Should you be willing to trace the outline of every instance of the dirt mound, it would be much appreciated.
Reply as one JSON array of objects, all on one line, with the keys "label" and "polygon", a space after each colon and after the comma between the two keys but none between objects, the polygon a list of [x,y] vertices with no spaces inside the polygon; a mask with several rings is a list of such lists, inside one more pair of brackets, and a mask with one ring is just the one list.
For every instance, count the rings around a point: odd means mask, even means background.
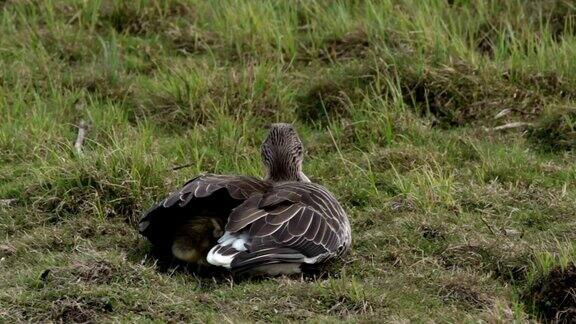
[{"label": "dirt mound", "polygon": [[524,295],[525,300],[533,305],[535,311],[546,320],[563,323],[572,322],[576,321],[576,265],[571,263],[567,268],[563,269],[559,267],[555,268],[532,285]]},{"label": "dirt mound", "polygon": [[341,37],[336,37],[330,38],[325,41],[325,48],[320,52],[319,57],[322,61],[327,62],[334,60],[343,59],[362,58],[366,56],[366,53],[371,45],[369,41],[368,36],[364,30],[360,28],[348,33]]},{"label": "dirt mound", "polygon": [[105,284],[111,282],[111,281],[116,270],[112,264],[108,262],[104,261],[100,261],[90,264],[85,264],[79,263],[73,266],[73,271],[82,281],[90,283]]},{"label": "dirt mound", "polygon": [[555,151],[572,150],[576,148],[576,109],[570,108],[556,107],[544,116],[538,124],[532,129],[528,133],[530,139],[541,148],[546,151]]}]

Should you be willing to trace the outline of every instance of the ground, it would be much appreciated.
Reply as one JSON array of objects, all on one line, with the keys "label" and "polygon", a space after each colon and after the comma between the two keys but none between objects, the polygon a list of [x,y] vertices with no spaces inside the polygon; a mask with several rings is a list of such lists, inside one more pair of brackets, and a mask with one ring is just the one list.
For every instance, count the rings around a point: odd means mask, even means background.
[{"label": "ground", "polygon": [[[576,316],[575,277],[576,243],[576,6],[571,0],[529,1],[514,0],[250,1],[141,0],[131,1],[30,1],[0,0],[0,321],[220,321],[433,321],[438,322],[570,320]],[[340,200],[350,216],[354,237],[351,253],[316,276],[237,281],[226,274],[210,278],[176,265],[160,266],[150,254],[150,246],[137,232],[137,219],[151,204],[201,172],[262,176],[259,147],[270,122],[294,122],[306,147],[305,173],[314,181],[327,186]],[[73,147],[80,129],[87,133],[79,151]]]}]

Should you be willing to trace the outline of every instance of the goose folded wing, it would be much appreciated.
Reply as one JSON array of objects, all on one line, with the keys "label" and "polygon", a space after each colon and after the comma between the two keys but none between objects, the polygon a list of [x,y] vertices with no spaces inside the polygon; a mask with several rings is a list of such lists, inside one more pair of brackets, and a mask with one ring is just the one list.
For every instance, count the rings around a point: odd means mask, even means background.
[{"label": "goose folded wing", "polygon": [[173,193],[147,211],[139,221],[139,229],[141,234],[154,241],[164,238],[176,224],[184,219],[197,216],[201,211],[210,209],[217,211],[234,208],[252,195],[265,191],[268,185],[264,182],[252,177],[205,174],[188,181],[181,189]]},{"label": "goose folded wing", "polygon": [[231,198],[239,200],[245,200],[252,194],[256,192],[263,192],[266,188],[266,184],[255,178],[244,176],[214,175],[207,174],[195,178],[189,181],[178,191],[170,195],[162,202],[162,206],[166,208],[173,206],[177,204],[182,207],[189,203],[195,198],[204,198],[209,196],[221,189],[226,189]]},{"label": "goose folded wing", "polygon": [[[304,194],[289,190],[279,190],[262,196],[252,197],[239,206],[231,214],[225,230],[232,232],[248,231],[251,239],[251,244],[247,251],[241,255],[241,268],[254,267],[266,264],[294,262],[298,263],[319,261],[338,250],[342,244],[341,231],[336,218],[328,209],[322,210],[308,201],[309,197]],[[283,251],[279,248],[288,248],[301,254],[302,258],[294,258],[294,253],[290,252],[290,257],[277,253],[270,252],[263,255],[258,251]],[[234,271],[235,262],[231,264]]]}]

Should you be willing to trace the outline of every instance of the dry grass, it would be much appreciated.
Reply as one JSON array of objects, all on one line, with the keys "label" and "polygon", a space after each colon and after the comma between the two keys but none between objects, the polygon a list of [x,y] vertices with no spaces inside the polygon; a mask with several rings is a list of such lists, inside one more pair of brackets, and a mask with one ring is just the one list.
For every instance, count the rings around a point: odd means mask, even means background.
[{"label": "dry grass", "polygon": [[[570,1],[336,1],[198,1],[194,0],[58,1],[0,1],[0,278],[0,321],[222,321],[376,321],[499,322],[573,319],[572,299],[576,213],[575,103],[576,93],[576,9]],[[262,175],[258,151],[267,124],[278,121],[295,122],[307,149],[305,173],[334,191],[350,214],[355,246],[346,259],[305,277],[240,282],[224,273],[208,274],[154,258],[146,241],[137,234],[136,220],[147,207],[194,175],[203,172]],[[87,133],[81,155],[72,148],[80,121],[86,121]]]}]

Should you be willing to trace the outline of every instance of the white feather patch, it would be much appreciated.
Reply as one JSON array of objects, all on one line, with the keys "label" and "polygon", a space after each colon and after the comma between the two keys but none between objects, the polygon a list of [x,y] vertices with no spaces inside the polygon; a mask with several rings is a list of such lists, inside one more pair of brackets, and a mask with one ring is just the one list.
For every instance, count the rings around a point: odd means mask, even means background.
[{"label": "white feather patch", "polygon": [[319,259],[324,255],[323,254],[313,257],[306,257],[304,258],[304,262],[308,264],[313,264],[317,263]]},{"label": "white feather patch", "polygon": [[[230,268],[232,262],[235,256],[239,253],[247,250],[246,246],[248,242],[249,237],[247,232],[239,233],[231,233],[226,231],[222,237],[218,240],[218,244],[212,248],[209,252],[207,256],[207,262],[213,265],[217,266],[221,266],[226,268]],[[223,255],[218,252],[219,247],[230,246],[238,252],[228,255]]]},{"label": "white feather patch", "polygon": [[216,251],[215,250],[220,246],[216,245],[209,252],[207,256],[207,261],[211,264],[217,266],[221,266],[226,268],[230,268],[230,266],[233,260],[237,253],[230,255],[224,255],[220,254]]}]

